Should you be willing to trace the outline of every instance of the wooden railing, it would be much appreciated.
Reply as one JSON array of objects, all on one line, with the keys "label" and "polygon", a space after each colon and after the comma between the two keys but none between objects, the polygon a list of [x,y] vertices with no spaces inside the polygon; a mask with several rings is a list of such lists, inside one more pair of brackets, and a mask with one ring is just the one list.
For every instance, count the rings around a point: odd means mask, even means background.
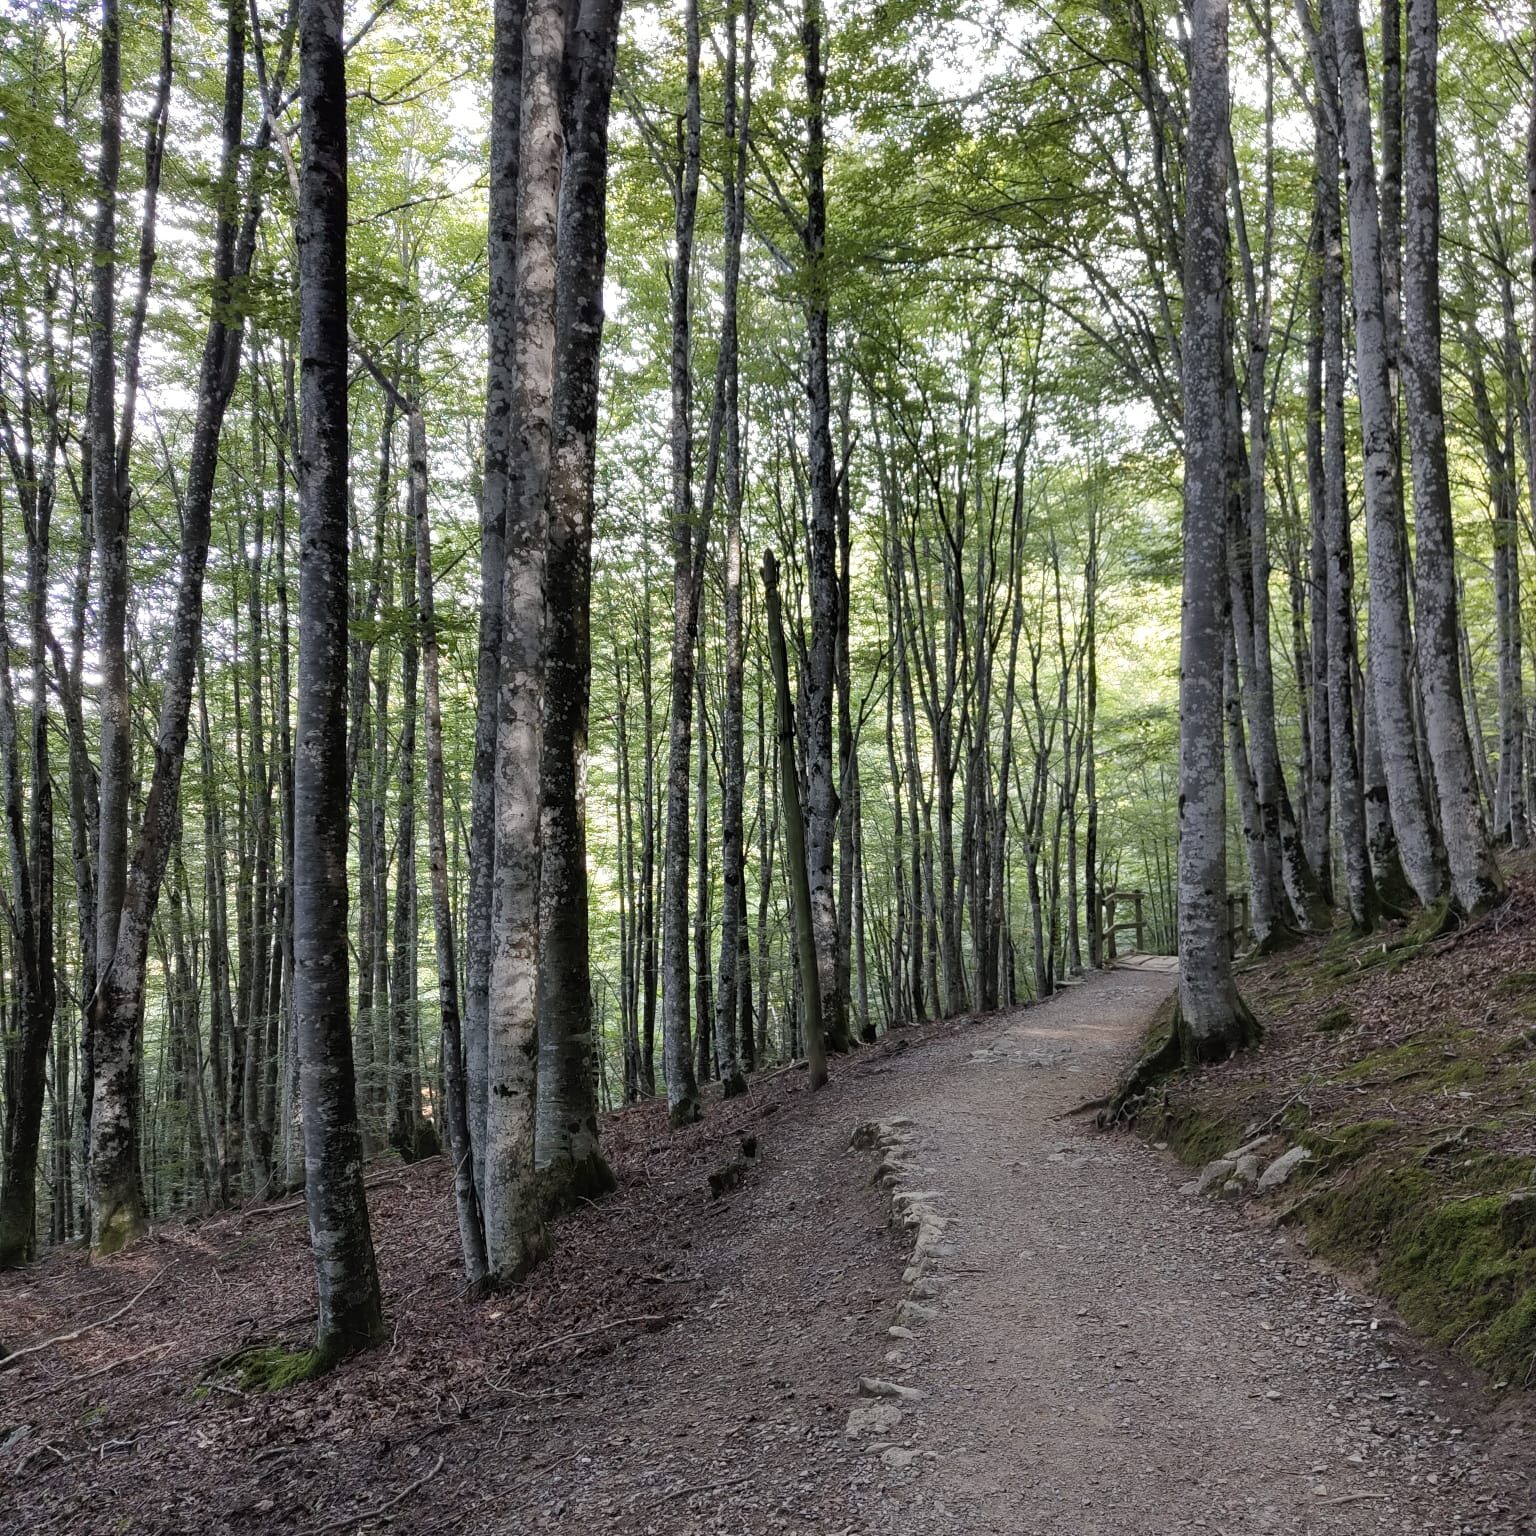
[{"label": "wooden railing", "polygon": [[[1112,890],[1101,895],[1100,940],[1100,953],[1106,962],[1115,960],[1118,954],[1116,935],[1127,932],[1134,932],[1134,952],[1144,952],[1145,929],[1144,912],[1144,893],[1140,890]],[[1131,904],[1134,916],[1128,920],[1116,920],[1116,907],[1123,903]]]},{"label": "wooden railing", "polygon": [[[1105,892],[1100,896],[1099,951],[1106,963],[1118,958],[1117,936],[1134,932],[1134,948],[1129,953],[1145,953],[1146,926],[1144,913],[1145,893],[1140,890],[1127,889]],[[1229,892],[1227,899],[1227,935],[1231,952],[1235,956],[1248,933],[1250,916],[1249,893],[1245,888]],[[1128,904],[1132,909],[1132,918],[1117,920],[1117,909]]]}]

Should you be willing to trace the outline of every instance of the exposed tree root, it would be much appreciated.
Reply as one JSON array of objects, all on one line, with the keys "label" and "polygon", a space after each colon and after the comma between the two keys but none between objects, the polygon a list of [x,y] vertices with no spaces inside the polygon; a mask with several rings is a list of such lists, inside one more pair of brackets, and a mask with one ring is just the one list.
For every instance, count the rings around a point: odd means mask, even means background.
[{"label": "exposed tree root", "polygon": [[618,1188],[616,1177],[602,1153],[594,1147],[587,1155],[579,1159],[562,1158],[539,1171],[539,1188],[546,1217],[551,1218],[566,1212],[585,1202],[595,1201]]},{"label": "exposed tree root", "polygon": [[156,1272],[147,1283],[122,1306],[102,1318],[67,1332],[46,1338],[34,1344],[19,1348],[7,1353],[0,1347],[0,1370],[11,1368],[24,1358],[40,1352],[60,1343],[73,1341],[85,1334],[106,1326],[126,1314],[162,1277],[175,1264],[171,1264]]},{"label": "exposed tree root", "polygon": [[1153,1028],[1161,1032],[1155,1042],[1137,1061],[1099,1111],[1095,1121],[1103,1129],[1133,1122],[1152,1091],[1165,1079],[1188,1068],[1223,1061],[1262,1038],[1262,1027],[1239,995],[1231,1028],[1219,1037],[1196,1041],[1185,1023],[1177,994],[1162,1007]]},{"label": "exposed tree root", "polygon": [[1242,958],[1245,963],[1277,954],[1294,947],[1302,942],[1304,936],[1298,929],[1283,923],[1276,923],[1267,935],[1245,952]]},{"label": "exposed tree root", "polygon": [[444,1465],[445,1455],[440,1452],[434,1464],[425,1474],[409,1484],[388,1500],[370,1509],[341,1517],[326,1524],[313,1528],[314,1536],[318,1536],[378,1518],[397,1506],[432,1479]]}]

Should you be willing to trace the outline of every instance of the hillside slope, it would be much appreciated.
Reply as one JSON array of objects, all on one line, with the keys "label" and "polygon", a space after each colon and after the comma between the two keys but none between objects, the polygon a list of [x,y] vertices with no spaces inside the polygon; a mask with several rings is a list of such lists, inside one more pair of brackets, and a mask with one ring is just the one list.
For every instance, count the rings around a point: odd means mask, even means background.
[{"label": "hillside slope", "polygon": [[[1281,1187],[1263,1197],[1277,1219],[1301,1229],[1320,1257],[1367,1280],[1416,1330],[1503,1385],[1536,1385],[1536,877],[1528,863],[1515,871],[1509,902],[1474,925],[1437,937],[1404,923],[1362,940],[1338,934],[1241,967],[1239,985],[1266,1028],[1262,1045],[1232,1062],[1164,1084],[1140,1116],[1139,1128],[1198,1166],[1255,1141],[1260,1168],[1289,1147],[1303,1160]],[[1235,1194],[1218,1165],[1206,1181]]]}]

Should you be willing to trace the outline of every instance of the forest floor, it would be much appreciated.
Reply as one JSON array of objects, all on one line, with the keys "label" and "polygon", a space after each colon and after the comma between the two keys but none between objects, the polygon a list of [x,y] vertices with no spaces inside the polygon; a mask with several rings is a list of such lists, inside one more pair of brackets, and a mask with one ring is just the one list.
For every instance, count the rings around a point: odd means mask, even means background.
[{"label": "forest floor", "polygon": [[[693,1536],[1162,1536],[1166,1533],[1536,1532],[1535,1446],[1521,1392],[1495,1393],[1468,1368],[1416,1341],[1384,1306],[1315,1263],[1271,1205],[1185,1193],[1188,1170],[1155,1144],[1098,1131],[1075,1108],[1112,1085],[1173,984],[1168,970],[1125,968],[1093,976],[1038,1008],[904,1030],[842,1062],[814,1100],[801,1072],[780,1072],[675,1137],[655,1104],[613,1115],[604,1129],[622,1191],[560,1223],[557,1255],[517,1292],[474,1305],[461,1299],[450,1182],[440,1161],[374,1169],[371,1202],[391,1333],[383,1347],[321,1381],[276,1393],[253,1393],[213,1363],[252,1340],[304,1341],[312,1286],[301,1208],[280,1204],[163,1227],[134,1250],[98,1265],[63,1254],[0,1282],[0,1336],[12,1349],[89,1327],[0,1369],[0,1532],[51,1533],[600,1533]],[[750,1135],[758,1152],[740,1188],[713,1200],[706,1185]],[[891,1223],[892,1191],[918,1231]]]}]

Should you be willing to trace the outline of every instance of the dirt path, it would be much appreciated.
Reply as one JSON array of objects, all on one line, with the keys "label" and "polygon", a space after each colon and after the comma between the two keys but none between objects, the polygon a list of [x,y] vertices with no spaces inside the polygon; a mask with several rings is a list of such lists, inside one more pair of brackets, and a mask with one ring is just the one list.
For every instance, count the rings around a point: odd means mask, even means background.
[{"label": "dirt path", "polygon": [[1173,976],[1121,971],[1093,979],[1050,1005],[971,1039],[967,1059],[916,1080],[907,1105],[917,1157],[954,1250],[933,1316],[902,1349],[902,1363],[927,1396],[900,1429],[918,1451],[935,1453],[919,1483],[928,1511],[889,1503],[892,1530],[987,1533],[1216,1532],[1498,1532],[1536,1529],[1517,1428],[1467,1434],[1476,1403],[1381,1312],[1312,1269],[1288,1238],[1208,1199],[1178,1194],[1185,1172],[1143,1145],[1053,1118],[1110,1078]]},{"label": "dirt path", "polygon": [[[267,1397],[207,1383],[205,1361],[232,1336],[307,1328],[308,1264],[300,1213],[243,1215],[165,1231],[111,1267],[59,1256],[0,1297],[15,1336],[46,1336],[117,1307],[159,1273],[158,1301],[0,1377],[0,1533],[33,1536],[288,1536],[288,1532],[484,1536],[1116,1536],[1536,1532],[1524,1398],[1502,1401],[1448,1373],[1369,1302],[1322,1275],[1258,1213],[1179,1193],[1187,1174],[1169,1155],[1060,1115],[1110,1086],[1173,980],[1165,970],[1099,974],[1038,1009],[907,1031],[836,1066],[832,1084],[812,1097],[796,1073],[765,1081],[679,1138],[661,1130],[656,1105],[625,1113],[607,1131],[626,1171],[625,1193],[573,1216],[536,1284],[477,1306],[459,1294],[451,1199],[444,1169],[389,1174],[376,1205],[392,1341],[317,1384]],[[703,1177],[748,1134],[760,1152],[742,1187],[711,1201]],[[858,1127],[887,1125],[883,1150],[850,1147]],[[894,1191],[871,1179],[884,1150]],[[892,1224],[893,1200],[917,1225]]]},{"label": "dirt path", "polygon": [[[766,1164],[705,1244],[713,1297],[694,1319],[605,1363],[606,1392],[569,1423],[564,1468],[540,1478],[522,1517],[490,1519],[485,1530],[882,1533],[898,1536],[1097,1536],[1101,1533],[1515,1532],[1533,1530],[1527,1441],[1517,1424],[1493,1424],[1477,1396],[1416,1350],[1384,1314],[1316,1272],[1286,1238],[1232,1208],[1178,1193],[1184,1174],[1166,1154],[1055,1116],[1107,1086],[1173,979],[1167,972],[1122,970],[1093,978],[1046,1006],[945,1032],[844,1076],[813,1108],[765,1131]],[[867,1184],[873,1155],[844,1150],[857,1124],[899,1116],[910,1174],[943,1224],[919,1306],[896,1319],[911,1235],[896,1245],[879,1224],[885,1199]],[[923,1394],[910,1402],[856,1396],[864,1375]]]}]

